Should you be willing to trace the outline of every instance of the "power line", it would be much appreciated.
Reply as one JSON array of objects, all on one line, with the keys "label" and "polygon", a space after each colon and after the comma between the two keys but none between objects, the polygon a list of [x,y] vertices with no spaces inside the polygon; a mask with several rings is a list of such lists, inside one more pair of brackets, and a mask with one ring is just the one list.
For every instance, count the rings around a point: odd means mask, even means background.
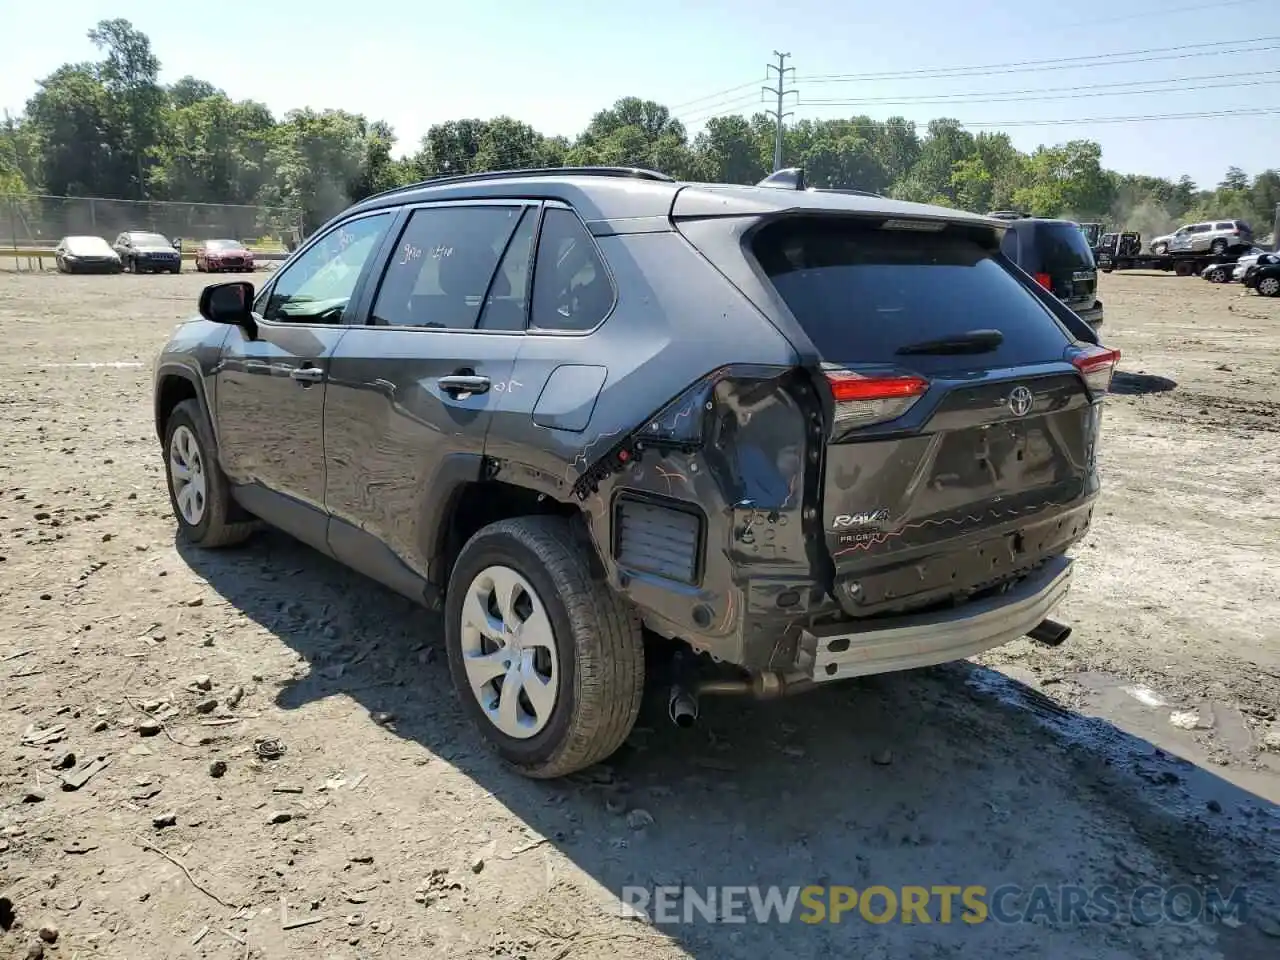
[{"label": "power line", "polygon": [[[937,97],[825,99],[804,100],[798,105],[807,106],[907,105],[1030,102],[1075,99],[1081,91],[1097,91],[1114,86],[1132,86],[1138,83],[1155,84],[1164,81],[1140,81],[1129,84],[1106,85],[1086,85],[1077,87],[1047,88],[1046,92],[1050,90],[1065,91],[1057,95],[1043,96],[1015,96],[995,95],[988,97],[978,94],[941,95]],[[1123,96],[1178,93],[1217,89],[1229,89],[1278,84],[1280,80],[1236,80],[1228,82],[1171,88],[1167,86],[1141,90],[1106,90],[1094,92],[1092,96]],[[1261,76],[1280,74],[1280,70],[1260,72],[1254,76]],[[1036,91],[1020,91],[1032,94]]]},{"label": "power line", "polygon": [[1090,19],[1054,25],[1054,30],[1074,28],[1081,26],[1098,26],[1138,19],[1147,19],[1166,18],[1172,15],[1187,12],[1207,13],[1216,12],[1223,7],[1234,6],[1264,2],[1264,0],[1214,0],[1212,7],[1203,3],[1179,7],[1164,7],[1102,19]]},{"label": "power line", "polygon": [[[1026,119],[982,122],[955,122],[961,129],[994,129],[1018,127],[1069,126],[1087,124],[1139,123],[1199,119],[1280,118],[1280,107],[1259,107],[1231,110],[1195,111],[1175,113],[1031,120]],[[842,118],[841,122],[853,130],[874,129],[885,127],[885,121],[872,120],[866,121],[846,120]]]},{"label": "power line", "polygon": [[744,109],[753,105],[758,106],[764,102],[761,93],[758,89],[756,92],[714,104],[706,105],[676,117],[687,123],[697,122],[706,117],[722,115],[727,111],[738,109]]},{"label": "power line", "polygon": [[[995,91],[980,91],[971,93],[906,95],[899,97],[877,97],[843,99],[839,102],[860,102],[873,103],[877,102],[900,103],[919,100],[965,99],[970,97],[1049,93],[1105,89],[1153,84],[1172,84],[1236,78],[1240,76],[1240,70],[1223,74],[1197,75],[1148,80],[1140,80],[1084,85],[1075,84],[1063,87],[1042,87]],[[1280,70],[1254,71],[1250,76],[1266,76],[1280,73]]]},{"label": "power line", "polygon": [[958,126],[968,129],[1045,126],[1063,126],[1100,123],[1133,123],[1172,120],[1280,116],[1280,107],[1261,107],[1235,110],[1138,115],[1134,116],[1091,117],[1063,119],[1031,120],[1014,120],[995,122],[959,122]]},{"label": "power line", "polygon": [[[1280,45],[1235,49],[1207,50],[1202,48],[1280,41],[1280,35],[1248,39],[1183,45],[1078,57],[1020,61],[1002,63],[865,74],[837,74],[806,76],[797,78],[807,83],[838,83],[888,79],[936,79],[966,75],[973,72],[987,74],[1039,72],[1045,70],[1076,69],[1230,54],[1260,52],[1277,49]],[[1138,56],[1147,54],[1169,54],[1166,56]],[[1197,51],[1179,54],[1175,51]]]},{"label": "power line", "polygon": [[785,61],[791,53],[782,53],[775,50],[774,54],[778,59],[777,65],[767,64],[767,70],[777,70],[777,87],[762,86],[762,92],[776,94],[776,110],[764,112],[774,118],[776,125],[773,171],[777,171],[782,168],[783,144],[785,136],[785,119],[794,114],[784,110],[785,96],[792,94],[799,95],[795,89],[787,90],[785,84],[786,76],[789,72],[794,75],[794,67],[784,67]]},{"label": "power line", "polygon": [[695,104],[721,97],[748,88],[754,87],[758,81],[752,81],[747,83],[741,84],[710,94],[680,103],[674,104],[669,107],[673,112]]}]

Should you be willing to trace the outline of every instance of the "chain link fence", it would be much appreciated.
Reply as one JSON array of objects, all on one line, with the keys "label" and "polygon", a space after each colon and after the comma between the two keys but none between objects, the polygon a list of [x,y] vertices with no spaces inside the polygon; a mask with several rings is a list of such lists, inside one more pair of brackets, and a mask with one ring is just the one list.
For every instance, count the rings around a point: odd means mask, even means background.
[{"label": "chain link fence", "polygon": [[291,249],[301,238],[302,212],[294,208],[158,201],[140,201],[35,195],[0,195],[0,245],[17,249],[54,247],[64,235],[98,235],[112,243],[120,232],[134,230],[159,233],[171,239],[182,238],[184,242],[211,239],[235,239],[263,251]]}]

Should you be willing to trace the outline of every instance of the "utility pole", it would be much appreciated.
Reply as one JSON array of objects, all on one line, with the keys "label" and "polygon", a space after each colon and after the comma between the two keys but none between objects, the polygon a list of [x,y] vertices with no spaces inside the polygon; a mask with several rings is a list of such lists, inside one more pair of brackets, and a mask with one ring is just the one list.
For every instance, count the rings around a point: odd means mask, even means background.
[{"label": "utility pole", "polygon": [[798,92],[793,89],[786,89],[785,80],[788,73],[794,74],[794,67],[785,67],[785,61],[791,54],[775,51],[774,55],[778,58],[777,64],[767,64],[767,71],[777,71],[777,87],[764,86],[761,90],[776,95],[776,110],[765,110],[766,114],[773,117],[776,122],[775,142],[773,172],[776,172],[782,168],[783,158],[784,123],[786,118],[792,116],[792,112],[784,112],[784,97]]}]

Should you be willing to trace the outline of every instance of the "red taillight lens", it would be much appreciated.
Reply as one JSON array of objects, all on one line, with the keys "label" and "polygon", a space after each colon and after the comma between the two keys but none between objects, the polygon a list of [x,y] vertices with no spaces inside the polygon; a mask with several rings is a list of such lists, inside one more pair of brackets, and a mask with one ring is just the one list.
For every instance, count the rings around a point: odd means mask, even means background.
[{"label": "red taillight lens", "polygon": [[927,392],[929,385],[928,380],[912,375],[867,375],[841,370],[828,370],[826,376],[835,404],[835,425],[838,431],[889,421],[901,416]]},{"label": "red taillight lens", "polygon": [[1070,360],[1084,378],[1091,392],[1098,395],[1104,394],[1109,390],[1114,373],[1120,359],[1119,350],[1098,346],[1090,346],[1074,350]]},{"label": "red taillight lens", "polygon": [[1051,276],[1047,273],[1034,273],[1034,278],[1038,284],[1048,291],[1052,292],[1052,283]]}]

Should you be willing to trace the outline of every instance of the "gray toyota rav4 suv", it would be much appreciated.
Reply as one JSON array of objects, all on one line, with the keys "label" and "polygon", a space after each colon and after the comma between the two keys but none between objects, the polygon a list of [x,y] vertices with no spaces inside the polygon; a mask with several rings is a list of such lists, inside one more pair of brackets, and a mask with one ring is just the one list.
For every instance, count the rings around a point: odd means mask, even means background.
[{"label": "gray toyota rav4 suv", "polygon": [[450,177],[371,196],[322,227],[257,290],[247,282],[216,283],[202,292],[198,317],[178,327],[155,365],[154,409],[176,521],[187,540],[208,548],[236,543],[265,521],[422,604],[443,611],[449,668],[466,708],[505,760],[530,777],[559,777],[607,757],[627,738],[642,700],[647,652],[677,650],[704,678],[672,688],[672,718],[689,719],[701,692],[781,694],[848,678],[959,659],[1024,635],[1057,646],[1070,630],[1048,618],[1070,585],[1069,547],[1086,534],[1099,484],[1096,461],[1102,403],[1118,359],[1086,324],[1001,252],[1002,221],[931,206],[806,189],[685,183],[641,170],[583,167]]}]

